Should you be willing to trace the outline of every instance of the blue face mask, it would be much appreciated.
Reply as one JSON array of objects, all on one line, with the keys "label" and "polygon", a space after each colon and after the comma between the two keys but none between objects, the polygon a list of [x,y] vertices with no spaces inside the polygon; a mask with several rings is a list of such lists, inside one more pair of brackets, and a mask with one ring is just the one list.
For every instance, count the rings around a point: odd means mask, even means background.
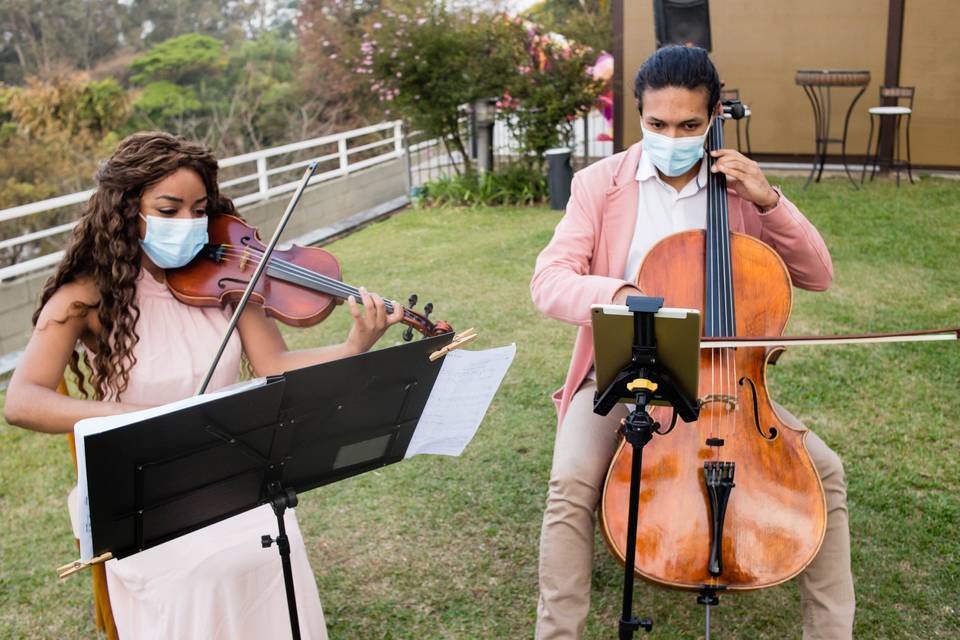
[{"label": "blue face mask", "polygon": [[148,257],[160,268],[169,269],[181,267],[189,263],[200,251],[208,241],[207,216],[190,219],[168,218],[156,216],[142,216],[146,223],[146,235],[140,242]]},{"label": "blue face mask", "polygon": [[699,136],[679,137],[675,138],[647,130],[641,123],[643,135],[642,142],[643,152],[649,155],[654,165],[663,174],[670,177],[680,176],[692,168],[704,155],[704,145],[707,133]]}]

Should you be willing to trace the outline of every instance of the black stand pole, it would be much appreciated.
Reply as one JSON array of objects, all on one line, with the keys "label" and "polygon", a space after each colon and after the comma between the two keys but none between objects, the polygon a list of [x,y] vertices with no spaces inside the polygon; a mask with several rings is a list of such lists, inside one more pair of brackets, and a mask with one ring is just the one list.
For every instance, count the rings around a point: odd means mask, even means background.
[{"label": "black stand pole", "polygon": [[271,495],[271,503],[277,519],[278,527],[278,535],[275,539],[268,535],[262,535],[261,540],[262,548],[268,548],[276,541],[281,560],[292,635],[293,640],[301,640],[290,555],[290,545],[285,530],[284,513],[287,508],[293,508],[297,505],[298,499],[293,489],[282,489],[278,483],[272,481],[270,485]]},{"label": "black stand pole", "polygon": [[[622,613],[619,625],[619,640],[631,640],[638,629],[642,627],[649,633],[652,629],[652,620],[648,618],[641,619],[633,616],[632,611],[635,569],[636,535],[638,524],[638,512],[643,448],[652,438],[657,426],[647,412],[646,405],[648,400],[646,389],[637,393],[637,406],[624,421],[621,432],[632,447],[632,461],[625,562]],[[645,377],[642,368],[640,377]]]},{"label": "black stand pole", "polygon": [[632,464],[629,497],[622,611],[619,627],[619,640],[631,640],[641,626],[647,632],[652,631],[652,619],[635,617],[632,612],[635,571],[636,538],[639,514],[639,498],[643,449],[660,427],[647,412],[648,405],[655,397],[674,406],[674,420],[678,414],[687,422],[697,420],[700,405],[682,394],[669,371],[658,362],[654,315],[662,306],[663,298],[638,297],[627,298],[627,305],[634,317],[634,331],[631,360],[604,391],[597,393],[594,412],[605,416],[621,398],[634,396],[636,407],[623,422],[621,432],[632,447]]}]

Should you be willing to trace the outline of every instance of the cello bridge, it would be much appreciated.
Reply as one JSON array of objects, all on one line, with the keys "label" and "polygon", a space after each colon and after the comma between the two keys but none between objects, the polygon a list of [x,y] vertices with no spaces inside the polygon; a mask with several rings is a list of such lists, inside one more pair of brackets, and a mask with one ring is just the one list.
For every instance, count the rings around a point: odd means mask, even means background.
[{"label": "cello bridge", "polygon": [[729,394],[709,394],[700,400],[700,406],[702,408],[712,403],[718,403],[726,405],[728,411],[735,411],[738,404],[737,397]]}]

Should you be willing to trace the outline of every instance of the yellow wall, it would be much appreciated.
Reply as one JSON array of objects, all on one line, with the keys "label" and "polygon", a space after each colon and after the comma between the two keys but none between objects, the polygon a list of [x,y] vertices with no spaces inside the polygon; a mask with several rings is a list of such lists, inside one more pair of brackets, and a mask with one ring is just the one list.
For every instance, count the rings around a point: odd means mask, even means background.
[{"label": "yellow wall", "polygon": [[946,165],[960,165],[960,49],[960,4],[955,0],[906,0],[905,9],[900,80],[900,85],[917,87],[914,105],[915,114],[910,129],[911,137],[912,161],[917,164]]},{"label": "yellow wall", "polygon": [[[712,0],[710,4],[713,59],[726,86],[740,89],[743,101],[753,110],[750,132],[753,151],[761,153],[812,153],[814,149],[814,125],[812,109],[803,91],[793,80],[797,68],[866,69],[871,72],[871,82],[852,114],[847,152],[859,155],[865,151],[868,125],[867,107],[878,103],[878,88],[883,80],[889,0]],[[639,122],[633,96],[633,77],[643,60],[655,50],[652,0],[624,0],[623,76],[624,144],[628,145],[640,139]],[[834,89],[831,136],[839,137],[842,132],[843,116],[855,90],[851,88]],[[960,63],[953,62],[954,94],[958,93],[956,79]],[[839,145],[832,145],[828,152],[839,153]],[[919,0],[907,1],[908,17],[911,5]],[[920,149],[915,136],[914,152]],[[922,29],[915,19],[913,28]],[[733,131],[728,129],[728,145]],[[913,158],[919,163],[919,152]]]}]

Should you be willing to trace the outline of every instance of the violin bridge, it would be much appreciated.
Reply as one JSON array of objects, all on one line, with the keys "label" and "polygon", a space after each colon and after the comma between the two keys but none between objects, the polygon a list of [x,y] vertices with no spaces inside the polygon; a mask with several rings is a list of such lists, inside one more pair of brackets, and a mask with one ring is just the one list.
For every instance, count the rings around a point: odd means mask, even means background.
[{"label": "violin bridge", "polygon": [[722,563],[722,542],[725,513],[734,482],[735,462],[707,461],[704,464],[704,479],[707,490],[712,524],[711,529],[710,552],[708,563],[708,572],[715,577],[720,576],[723,570]]},{"label": "violin bridge", "polygon": [[241,256],[239,260],[239,271],[242,272],[245,270],[246,266],[249,261],[250,257],[250,251],[249,247],[245,247]]}]

